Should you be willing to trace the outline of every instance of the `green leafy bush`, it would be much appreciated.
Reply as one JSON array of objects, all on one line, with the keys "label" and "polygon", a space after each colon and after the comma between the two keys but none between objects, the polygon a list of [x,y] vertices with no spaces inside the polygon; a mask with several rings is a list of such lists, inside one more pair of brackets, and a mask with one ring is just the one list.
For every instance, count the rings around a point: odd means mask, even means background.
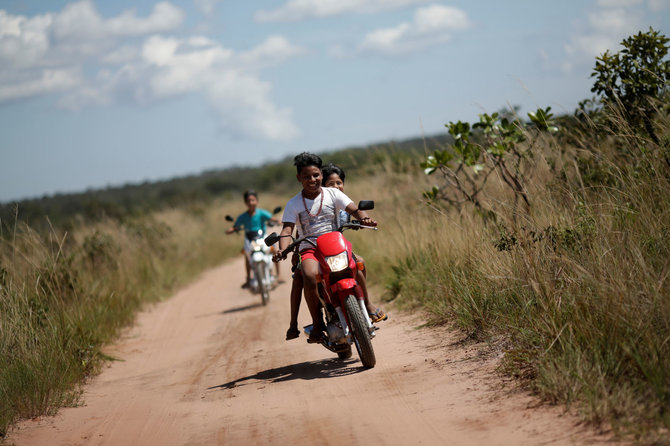
[{"label": "green leafy bush", "polygon": [[512,119],[497,112],[490,115],[481,113],[479,122],[472,124],[460,121],[447,123],[448,132],[453,138],[453,143],[446,149],[434,151],[420,164],[427,176],[440,172],[442,184],[424,192],[424,198],[432,202],[442,202],[460,210],[464,204],[469,203],[486,219],[495,219],[500,215],[490,203],[486,202],[482,197],[486,192],[487,183],[495,172],[513,194],[514,202],[512,215],[516,218],[518,200],[522,200],[527,211],[532,205],[526,188],[524,172],[527,160],[533,157],[533,144],[522,144],[528,139],[528,135],[543,132],[557,133],[558,129],[554,123],[551,107],[527,114],[531,122],[524,123],[518,119]]},{"label": "green leafy bush", "polygon": [[601,95],[609,102],[621,104],[624,115],[629,124],[634,128],[644,128],[652,140],[658,144],[659,139],[651,121],[656,110],[652,99],[662,99],[668,90],[668,82],[670,78],[670,60],[666,60],[669,39],[651,27],[647,33],[640,32],[636,35],[624,39],[620,44],[625,48],[617,53],[611,53],[607,51],[596,59],[596,65],[591,76],[597,78],[591,91]]}]

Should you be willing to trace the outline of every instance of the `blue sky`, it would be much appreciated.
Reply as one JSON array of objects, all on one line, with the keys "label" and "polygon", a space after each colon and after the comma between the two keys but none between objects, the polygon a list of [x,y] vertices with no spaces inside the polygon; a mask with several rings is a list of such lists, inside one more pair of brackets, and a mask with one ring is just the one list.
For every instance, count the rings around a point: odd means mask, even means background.
[{"label": "blue sky", "polygon": [[494,112],[507,105],[520,105],[523,112],[550,105],[555,112],[572,112],[580,100],[591,96],[593,59],[607,48],[618,52],[621,39],[651,26],[667,35],[670,23],[670,0],[456,1],[406,0],[292,0],[92,1],[37,1],[1,0],[0,5],[0,202],[32,197],[162,179],[237,165],[256,165],[308,150],[315,152],[442,132],[447,121],[474,120],[480,112]]}]

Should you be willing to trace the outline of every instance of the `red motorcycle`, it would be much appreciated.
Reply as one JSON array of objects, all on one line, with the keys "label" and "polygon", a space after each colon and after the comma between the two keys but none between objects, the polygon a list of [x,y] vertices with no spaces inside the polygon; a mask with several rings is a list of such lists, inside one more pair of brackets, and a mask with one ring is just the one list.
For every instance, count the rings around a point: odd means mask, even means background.
[{"label": "red motorcycle", "polygon": [[[314,241],[306,236],[295,240],[281,253],[284,258],[304,241],[316,247],[316,255],[320,265],[319,290],[319,300],[325,316],[326,333],[321,343],[325,348],[338,354],[339,359],[348,359],[352,354],[351,343],[355,345],[364,368],[371,368],[375,366],[376,360],[371,341],[375,336],[376,327],[372,325],[364,301],[362,290],[356,280],[358,265],[354,258],[351,244],[341,233],[347,229],[368,229],[377,230],[376,227],[366,226],[357,221],[341,224],[338,230],[321,235]],[[265,238],[265,243],[270,246],[278,242],[280,237],[276,232]],[[374,208],[374,201],[361,201],[357,207],[362,210],[370,210]],[[305,335],[309,337],[314,325],[309,325],[304,328]]]}]

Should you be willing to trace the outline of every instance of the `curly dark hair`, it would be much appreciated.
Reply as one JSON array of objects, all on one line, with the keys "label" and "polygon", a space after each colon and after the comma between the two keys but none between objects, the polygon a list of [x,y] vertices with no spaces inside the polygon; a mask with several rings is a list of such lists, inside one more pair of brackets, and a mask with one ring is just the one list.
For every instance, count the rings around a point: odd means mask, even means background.
[{"label": "curly dark hair", "polygon": [[321,169],[322,165],[322,161],[319,156],[308,152],[304,152],[294,157],[294,164],[297,169],[297,173],[300,174],[303,168],[309,166],[315,166]]},{"label": "curly dark hair", "polygon": [[322,167],[322,172],[323,179],[324,183],[332,174],[337,174],[344,184],[345,178],[345,173],[343,169],[336,165],[331,162]]}]

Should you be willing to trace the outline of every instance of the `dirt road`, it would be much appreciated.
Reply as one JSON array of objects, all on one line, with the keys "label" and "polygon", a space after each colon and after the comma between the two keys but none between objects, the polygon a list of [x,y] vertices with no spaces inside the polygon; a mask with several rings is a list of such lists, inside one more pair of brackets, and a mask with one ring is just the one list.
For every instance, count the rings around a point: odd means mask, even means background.
[{"label": "dirt road", "polygon": [[[458,337],[443,330],[419,329],[420,320],[393,312],[389,321],[383,322],[374,343],[378,363],[374,369],[362,369],[355,352],[353,358],[342,362],[324,348],[307,344],[303,334],[297,340],[283,341],[288,319],[288,282],[272,292],[269,306],[261,306],[259,297],[239,288],[242,263],[237,261],[206,272],[200,279],[171,298],[140,314],[136,325],[105,351],[117,359],[87,386],[80,407],[63,409],[56,417],[25,421],[6,439],[19,445],[238,445],[264,444],[389,445],[562,445],[606,443],[575,425],[575,420],[557,409],[540,406],[529,396],[506,388],[494,372],[495,358],[478,358],[476,347],[457,344]],[[300,321],[308,323],[308,311],[303,307]]]}]

